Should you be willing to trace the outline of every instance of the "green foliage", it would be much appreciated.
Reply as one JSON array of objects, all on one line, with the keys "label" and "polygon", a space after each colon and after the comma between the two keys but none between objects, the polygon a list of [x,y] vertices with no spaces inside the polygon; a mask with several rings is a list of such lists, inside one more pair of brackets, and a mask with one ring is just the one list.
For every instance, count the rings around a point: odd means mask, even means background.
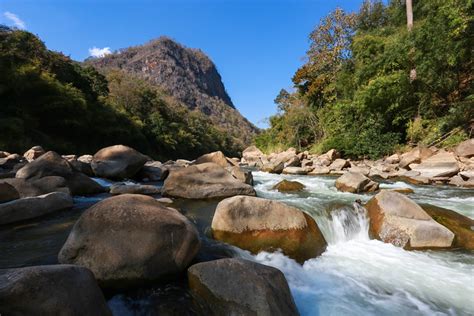
[{"label": "green foliage", "polygon": [[192,112],[157,88],[137,79],[120,72],[109,73],[107,78],[89,66],[85,67],[61,54],[47,50],[44,44],[35,36],[29,32],[1,27],[0,32],[0,120],[2,131],[0,138],[0,149],[14,152],[22,152],[34,145],[40,144],[46,148],[64,153],[93,153],[102,147],[119,143],[131,146],[143,152],[161,159],[176,158],[192,158],[209,151],[222,150],[229,155],[235,155],[240,149],[237,142],[220,130],[216,129],[206,117],[199,113]]},{"label": "green foliage", "polygon": [[[406,25],[405,0],[392,0],[386,5],[377,0],[366,0],[357,15],[348,14],[338,9],[323,19],[310,36],[311,45],[307,55],[307,62],[298,70],[293,78],[297,92],[280,95],[278,99],[280,113],[270,119],[270,128],[256,139],[256,145],[266,148],[281,144],[309,149],[319,152],[334,148],[353,158],[367,157],[376,158],[389,153],[405,144],[434,144],[442,146],[451,146],[471,135],[470,126],[474,117],[472,35],[474,30],[473,1],[449,0],[415,1],[414,10],[414,28],[408,32]],[[295,128],[304,132],[306,142],[295,142]],[[413,81],[409,72],[416,68],[416,77]],[[312,115],[315,120],[307,120]]]}]

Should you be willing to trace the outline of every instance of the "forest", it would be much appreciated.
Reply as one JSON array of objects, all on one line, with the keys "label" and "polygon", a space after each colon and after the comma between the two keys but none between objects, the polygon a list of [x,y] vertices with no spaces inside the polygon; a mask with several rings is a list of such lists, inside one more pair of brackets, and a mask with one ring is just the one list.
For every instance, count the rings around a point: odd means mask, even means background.
[{"label": "forest", "polygon": [[202,113],[190,110],[157,86],[121,71],[111,71],[103,75],[94,68],[72,60],[61,53],[50,51],[38,37],[27,31],[0,26],[0,124],[2,131],[0,139],[0,149],[12,152],[22,152],[35,145],[41,145],[45,148],[63,153],[74,153],[78,154],[95,153],[98,149],[111,144],[120,143],[131,146],[157,159],[193,158],[211,151],[220,150],[231,156],[237,154],[241,146],[235,139],[217,127]]},{"label": "forest", "polygon": [[449,147],[471,137],[474,114],[473,76],[473,1],[459,0],[443,0],[415,1],[411,12],[413,21],[407,19],[406,1],[394,0],[385,5],[382,1],[364,1],[358,13],[348,13],[338,8],[322,19],[309,36],[310,45],[305,57],[305,62],[293,75],[294,91],[282,89],[275,101],[279,112],[269,118],[269,128],[255,138],[256,145],[268,153],[291,147],[320,154],[334,147],[347,157],[362,158],[378,158],[412,145]]}]

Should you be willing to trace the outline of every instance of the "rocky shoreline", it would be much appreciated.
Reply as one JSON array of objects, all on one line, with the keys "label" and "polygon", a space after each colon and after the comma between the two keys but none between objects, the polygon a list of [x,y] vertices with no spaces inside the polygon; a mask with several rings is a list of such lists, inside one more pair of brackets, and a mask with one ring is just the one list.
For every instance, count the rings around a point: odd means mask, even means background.
[{"label": "rocky shoreline", "polygon": [[[220,152],[206,154],[193,161],[179,160],[160,163],[127,146],[119,145],[103,148],[92,156],[59,155],[36,146],[21,155],[0,152],[0,227],[32,219],[54,212],[71,209],[74,196],[84,196],[110,192],[109,197],[92,206],[78,218],[58,256],[58,264],[0,270],[0,314],[24,313],[110,315],[103,292],[137,287],[178,279],[186,279],[194,301],[203,314],[299,315],[284,275],[277,269],[239,258],[202,260],[198,255],[203,243],[194,223],[173,206],[176,200],[196,201],[210,199],[219,201],[211,223],[211,235],[214,240],[232,245],[253,253],[279,251],[300,263],[325,253],[327,243],[316,221],[305,212],[281,202],[257,197],[250,167],[267,172],[302,175],[337,175],[336,188],[341,191],[356,193],[370,192],[373,196],[364,207],[370,219],[369,237],[407,249],[457,249],[474,250],[474,221],[453,211],[417,205],[406,193],[379,189],[378,179],[398,179],[417,184],[450,184],[472,188],[474,176],[474,139],[460,145],[452,152],[433,149],[417,148],[405,154],[391,156],[379,161],[352,161],[341,158],[334,149],[319,157],[291,149],[266,156],[255,147],[249,147],[243,153],[242,159],[226,157]],[[285,181],[274,187],[278,191],[299,191],[305,189],[297,181]],[[109,188],[100,185],[94,177],[120,181]],[[89,293],[78,301],[74,301],[78,293]],[[152,183],[164,180],[161,188]],[[135,184],[128,184],[127,179],[135,180]],[[33,285],[37,291],[30,293]],[[48,292],[48,299],[42,298]]]}]

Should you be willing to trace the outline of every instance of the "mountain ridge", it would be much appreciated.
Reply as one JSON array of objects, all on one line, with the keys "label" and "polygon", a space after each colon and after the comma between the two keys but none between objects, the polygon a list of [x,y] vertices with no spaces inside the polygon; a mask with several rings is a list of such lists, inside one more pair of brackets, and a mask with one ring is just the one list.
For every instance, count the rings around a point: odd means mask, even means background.
[{"label": "mountain ridge", "polygon": [[97,58],[90,58],[84,61],[85,64],[93,66],[100,71],[106,73],[111,70],[118,69],[134,75],[160,87],[190,109],[200,111],[210,118],[212,122],[241,141],[243,145],[248,145],[259,130],[241,114],[236,108],[226,90],[216,66],[210,58],[200,49],[189,48],[168,37],[163,36],[143,44],[121,49],[111,54]]}]

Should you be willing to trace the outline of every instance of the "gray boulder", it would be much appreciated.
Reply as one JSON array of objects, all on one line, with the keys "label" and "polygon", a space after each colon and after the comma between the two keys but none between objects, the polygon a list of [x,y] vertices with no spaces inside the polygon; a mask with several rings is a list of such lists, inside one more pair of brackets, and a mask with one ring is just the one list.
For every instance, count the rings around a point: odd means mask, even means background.
[{"label": "gray boulder", "polygon": [[137,285],[174,276],[185,269],[197,253],[200,247],[200,242],[197,230],[190,221],[176,210],[167,207],[149,196],[133,194],[125,194],[106,199],[96,204],[84,212],[74,226],[58,257],[59,262],[75,264],[89,268],[102,286],[120,288]]},{"label": "gray boulder", "polygon": [[63,177],[57,176],[48,176],[38,179],[27,179],[17,178],[1,179],[0,183],[6,183],[14,187],[19,194],[20,198],[31,197],[42,195],[53,192],[62,192],[70,194],[70,190],[67,185],[67,181]]},{"label": "gray boulder", "polygon": [[169,169],[159,161],[147,161],[143,167],[141,168],[136,177],[136,178],[141,180],[144,181],[160,181],[165,180],[169,173]]},{"label": "gray boulder", "polygon": [[60,210],[68,209],[72,207],[73,203],[71,196],[69,194],[61,192],[53,192],[41,196],[17,199],[12,201],[0,204],[0,225],[2,225],[38,217]]},{"label": "gray boulder", "polygon": [[149,159],[149,158],[132,148],[121,145],[116,145],[101,149],[95,154],[91,163],[91,166],[95,174],[99,177],[114,179],[132,178],[144,165]]},{"label": "gray boulder", "polygon": [[19,193],[14,187],[7,183],[1,182],[0,183],[0,203],[8,202],[12,200],[18,199],[20,197]]},{"label": "gray boulder", "polygon": [[234,258],[229,258],[195,264],[188,269],[188,277],[190,289],[199,302],[208,307],[206,314],[211,315],[235,315],[286,316],[299,315],[298,311],[293,299],[287,282],[282,272],[275,268],[250,261]]},{"label": "gray boulder", "polygon": [[253,187],[236,179],[226,170],[220,166],[214,163],[202,163],[204,164],[194,165],[184,168],[173,170],[165,181],[162,190],[162,196],[178,197],[192,199],[221,198],[238,195],[256,195],[255,191]]},{"label": "gray boulder", "polygon": [[378,190],[379,184],[373,181],[367,177],[360,173],[348,172],[338,178],[335,183],[336,188],[340,191],[353,193],[372,192]]},{"label": "gray boulder", "polygon": [[99,316],[111,314],[103,295],[94,278],[93,274],[86,268],[70,265],[45,265],[20,268],[6,269],[0,270],[0,315],[82,315]]}]

